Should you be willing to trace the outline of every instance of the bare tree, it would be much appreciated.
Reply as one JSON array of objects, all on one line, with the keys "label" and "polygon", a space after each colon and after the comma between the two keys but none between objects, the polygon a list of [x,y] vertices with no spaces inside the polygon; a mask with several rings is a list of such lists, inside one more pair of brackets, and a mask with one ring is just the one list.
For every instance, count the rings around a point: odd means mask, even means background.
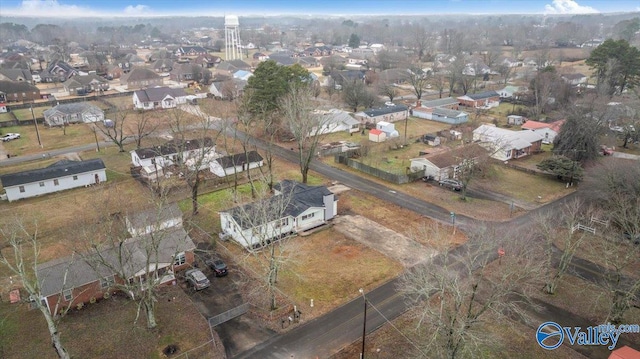
[{"label": "bare tree", "polygon": [[124,146],[129,138],[134,136],[128,133],[128,127],[124,125],[127,123],[127,117],[129,116],[129,112],[123,108],[117,108],[112,114],[113,118],[111,123],[105,123],[104,126],[99,126],[98,129],[114,143],[119,148],[119,152],[125,152]]},{"label": "bare tree", "polygon": [[393,84],[391,84],[385,81],[380,81],[379,80],[378,85],[379,94],[383,96],[387,96],[391,102],[398,96],[399,92],[397,87]]},{"label": "bare tree", "polygon": [[420,100],[423,94],[425,88],[428,82],[428,75],[420,68],[414,66],[407,74],[406,78],[409,83],[412,87],[413,92],[416,96],[417,100]]},{"label": "bare tree", "polygon": [[[43,300],[42,281],[46,278],[40,278],[38,269],[40,248],[36,222],[33,229],[28,228],[23,221],[16,218],[3,223],[0,227],[0,237],[3,241],[2,245],[9,247],[11,252],[9,258],[0,250],[0,263],[21,280],[23,288],[28,294],[33,304],[41,313],[46,321],[52,345],[58,357],[62,359],[69,359],[70,357],[60,338],[59,325],[61,319],[73,301],[64,306],[61,300],[56,301],[55,306],[50,309]],[[68,270],[63,273],[63,280],[59,289],[61,293],[65,291],[65,287]]]},{"label": "bare tree", "polygon": [[248,251],[248,256],[258,259],[257,263],[260,267],[261,286],[256,288],[256,292],[252,293],[261,297],[266,293],[270,310],[278,309],[277,295],[278,291],[276,286],[279,272],[286,263],[291,260],[291,255],[295,253],[289,240],[291,235],[292,221],[287,212],[292,204],[292,194],[293,188],[280,188],[281,192],[271,196],[267,186],[257,186],[259,190],[257,200],[249,204],[233,208],[228,212],[240,226],[239,235],[239,242],[244,242],[245,247]]},{"label": "bare tree", "polygon": [[[403,275],[400,289],[414,309],[417,335],[421,337],[422,351],[443,358],[471,357],[476,355],[480,345],[491,339],[486,336],[483,324],[488,317],[497,315],[516,314],[526,318],[521,306],[529,304],[529,291],[537,286],[535,282],[540,270],[539,263],[523,235],[517,236],[493,229],[481,228],[469,233],[469,242],[465,245],[441,254],[430,263],[425,263],[412,268]],[[505,255],[500,260],[501,270],[492,270],[487,267],[493,262],[497,248],[503,248]]]},{"label": "bare tree", "polygon": [[[564,277],[574,256],[586,238],[585,232],[581,231],[575,232],[573,227],[581,222],[585,223],[583,207],[584,203],[580,200],[575,200],[565,204],[560,215],[554,214],[550,212],[540,213],[537,217],[535,221],[543,240],[546,271],[544,289],[545,293],[551,295],[555,294],[561,279]],[[556,245],[556,241],[560,246]]]},{"label": "bare tree", "polygon": [[[210,117],[207,113],[203,112],[198,109],[194,114],[194,118],[189,117],[186,112],[178,108],[174,108],[169,113],[169,124],[177,149],[178,157],[176,162],[182,177],[190,189],[192,206],[192,214],[197,215],[199,206],[198,199],[199,188],[204,178],[204,174],[209,168],[211,162],[215,159],[217,155],[214,148],[216,139],[219,133],[212,130],[214,118]],[[215,134],[215,138],[211,136]]]},{"label": "bare tree", "polygon": [[417,52],[419,62],[426,56],[430,55],[432,51],[433,40],[431,39],[424,26],[419,24],[411,25],[411,42]]},{"label": "bare tree", "polygon": [[498,66],[498,71],[500,74],[504,84],[506,85],[507,84],[512,72],[512,68],[507,64],[502,64]]},{"label": "bare tree", "polygon": [[170,227],[171,215],[181,214],[175,205],[174,209],[169,209],[165,193],[156,200],[151,200],[148,209],[137,212],[134,205],[126,212],[129,234],[125,231],[122,219],[117,216],[105,216],[97,225],[81,227],[81,237],[85,242],[86,250],[82,254],[83,260],[91,266],[96,273],[100,274],[106,272],[113,273],[115,280],[110,283],[111,287],[126,294],[137,303],[137,310],[134,322],[138,321],[142,313],[145,317],[147,329],[157,328],[156,308],[157,298],[157,289],[166,282],[174,280],[174,266],[184,264],[186,260],[185,252],[193,250],[195,246],[182,227]]},{"label": "bare tree", "polygon": [[325,127],[328,117],[320,114],[312,114],[313,107],[310,90],[304,86],[294,88],[280,100],[280,107],[285,125],[291,132],[298,148],[299,164],[303,183],[307,184],[309,167],[316,153],[316,149],[322,134],[326,131]]},{"label": "bare tree", "polygon": [[136,117],[132,124],[130,124],[129,132],[134,134],[136,144],[136,148],[142,148],[141,144],[143,139],[148,137],[152,135],[156,130],[158,128],[158,124],[151,121],[151,117],[147,114],[145,110],[138,110]]},{"label": "bare tree", "polygon": [[343,99],[346,104],[352,108],[354,112],[357,112],[358,108],[362,106],[365,107],[369,107],[373,105],[376,100],[376,96],[368,90],[366,86],[363,81],[357,80],[350,81],[346,80],[342,82],[342,87]]}]

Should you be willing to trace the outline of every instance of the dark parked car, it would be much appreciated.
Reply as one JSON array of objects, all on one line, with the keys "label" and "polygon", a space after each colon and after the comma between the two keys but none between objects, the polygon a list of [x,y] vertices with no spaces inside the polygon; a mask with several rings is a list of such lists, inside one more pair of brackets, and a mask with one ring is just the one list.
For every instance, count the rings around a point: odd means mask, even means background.
[{"label": "dark parked car", "polygon": [[457,191],[461,191],[462,187],[462,183],[456,180],[450,179],[439,180],[439,185],[449,189]]},{"label": "dark parked car", "polygon": [[227,265],[220,259],[205,259],[205,264],[211,268],[217,277],[224,276],[226,276],[228,273]]},{"label": "dark parked car", "polygon": [[209,279],[205,276],[203,272],[198,269],[190,269],[185,272],[186,280],[196,291],[208,288],[210,285]]}]

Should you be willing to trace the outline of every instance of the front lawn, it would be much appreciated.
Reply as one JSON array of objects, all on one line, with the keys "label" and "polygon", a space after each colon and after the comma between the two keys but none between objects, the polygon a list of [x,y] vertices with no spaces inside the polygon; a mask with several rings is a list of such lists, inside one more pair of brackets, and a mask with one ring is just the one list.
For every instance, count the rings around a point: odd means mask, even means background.
[{"label": "front lawn", "polygon": [[[179,286],[160,288],[156,310],[158,326],[154,331],[147,330],[144,316],[135,324],[136,310],[136,303],[122,296],[117,296],[86,306],[80,310],[74,309],[61,320],[60,329],[63,344],[73,358],[166,358],[162,351],[168,344],[175,344],[179,349],[176,356],[196,348],[193,358],[221,358],[220,354],[216,352],[212,343],[206,344],[211,341],[211,334],[207,322],[193,305],[190,299]],[[51,345],[45,321],[40,312],[36,310],[29,310],[26,304],[8,304],[3,301],[0,305],[0,318],[5,317],[11,324],[12,330],[1,335],[8,335],[8,344],[1,356],[8,359],[49,358],[57,357]]]},{"label": "front lawn", "polygon": [[92,130],[89,124],[73,124],[65,127],[66,135],[61,127],[49,127],[39,124],[38,127],[42,148],[39,144],[35,125],[31,125],[7,127],[2,129],[3,133],[15,132],[21,135],[20,139],[15,140],[3,143],[6,150],[12,156],[26,155],[45,152],[52,150],[81,145],[95,143],[95,138]]}]

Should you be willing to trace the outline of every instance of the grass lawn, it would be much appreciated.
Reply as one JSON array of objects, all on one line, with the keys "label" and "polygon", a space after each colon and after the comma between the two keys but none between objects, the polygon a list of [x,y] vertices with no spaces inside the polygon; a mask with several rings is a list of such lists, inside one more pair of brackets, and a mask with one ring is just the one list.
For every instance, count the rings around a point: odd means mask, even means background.
[{"label": "grass lawn", "polygon": [[[0,113],[0,122],[10,121],[14,120],[14,118],[12,114],[10,113]],[[3,133],[7,132],[4,129],[3,128]]]},{"label": "grass lawn", "polygon": [[73,146],[89,144],[95,142],[94,135],[89,125],[85,124],[73,124],[66,127],[66,135],[64,135],[63,129],[59,127],[50,128],[42,125],[38,125],[40,137],[43,147],[41,148],[38,143],[36,130],[34,125],[8,127],[3,129],[3,132],[11,132],[20,133],[21,137],[20,139],[7,142],[3,144],[7,152],[14,156],[31,154],[45,152],[51,150],[64,148]]},{"label": "grass lawn", "polygon": [[126,109],[132,109],[133,107],[133,103],[132,96],[130,95],[128,96],[114,97],[106,99],[106,101],[110,103],[119,108]]},{"label": "grass lawn", "polygon": [[554,179],[546,176],[539,176],[494,164],[486,178],[479,178],[472,181],[472,186],[493,191],[518,199],[534,203],[546,203],[565,195],[574,189],[566,189],[566,183]]},{"label": "grass lawn", "polygon": [[[16,117],[19,121],[32,120],[33,116],[30,108],[26,108],[24,109],[20,109],[14,110],[12,111]],[[40,106],[38,107],[33,107],[33,113],[35,116],[35,118],[43,118],[44,116],[44,111],[49,109],[52,107],[48,106],[44,107],[45,106]]]},{"label": "grass lawn", "polygon": [[[116,296],[85,307],[79,311],[75,309],[62,319],[60,329],[63,344],[73,358],[166,358],[161,351],[169,344],[176,344],[179,348],[177,355],[198,347],[211,340],[211,333],[206,322],[179,286],[162,288],[159,292],[156,313],[159,328],[152,331],[146,330],[146,323],[143,316],[135,325],[136,304],[122,296]],[[9,304],[2,302],[0,306],[0,318],[5,317],[10,321],[12,330],[2,335],[8,335],[10,344],[4,349],[3,358],[9,358],[56,358],[55,352],[51,346],[46,324],[40,312],[36,310],[28,310],[26,304]],[[213,344],[209,344],[190,352],[189,358],[222,358],[214,351]]]}]

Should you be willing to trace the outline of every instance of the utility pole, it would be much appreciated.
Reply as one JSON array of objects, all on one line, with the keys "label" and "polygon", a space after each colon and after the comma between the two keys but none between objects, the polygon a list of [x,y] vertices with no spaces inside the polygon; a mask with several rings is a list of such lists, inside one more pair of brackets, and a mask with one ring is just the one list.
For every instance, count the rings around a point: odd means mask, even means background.
[{"label": "utility pole", "polygon": [[364,310],[363,327],[362,342],[362,346],[360,355],[360,359],[364,359],[365,348],[366,328],[367,305],[367,301],[362,288],[360,288],[359,291],[362,295],[364,303]]},{"label": "utility pole", "polygon": [[43,144],[42,144],[40,136],[36,118],[35,117],[33,109],[33,101],[30,105],[31,114],[34,121],[37,137],[38,142],[40,147],[43,148]]}]

